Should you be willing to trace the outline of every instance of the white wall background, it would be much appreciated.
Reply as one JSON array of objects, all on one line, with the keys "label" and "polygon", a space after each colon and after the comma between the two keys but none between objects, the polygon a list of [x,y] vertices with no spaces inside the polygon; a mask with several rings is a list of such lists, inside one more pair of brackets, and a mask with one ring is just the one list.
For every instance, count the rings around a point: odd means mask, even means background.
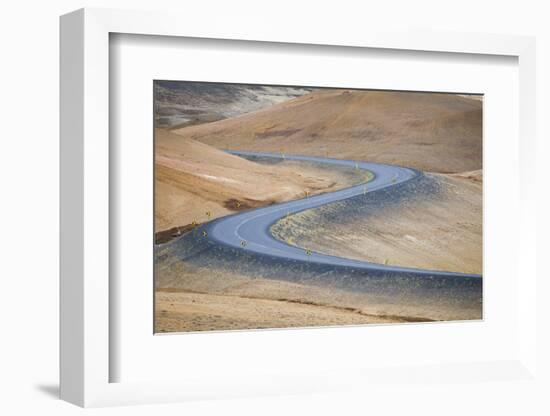
[{"label": "white wall background", "polygon": [[[550,129],[547,122],[550,111],[550,34],[546,1],[465,0],[444,2],[440,0],[390,1],[316,1],[280,0],[271,2],[247,1],[92,0],[82,1],[55,0],[47,1],[20,0],[3,3],[0,12],[1,71],[0,106],[0,184],[2,188],[0,211],[0,315],[1,319],[0,366],[0,412],[7,415],[28,414],[76,414],[83,410],[57,400],[58,352],[58,165],[58,16],[81,7],[103,7],[176,10],[188,13],[190,19],[203,19],[206,25],[212,13],[225,15],[246,14],[253,18],[279,21],[283,29],[286,24],[301,24],[307,31],[308,20],[326,21],[327,31],[336,31],[343,25],[365,26],[374,21],[387,21],[389,25],[464,31],[534,35],[538,37],[538,91],[539,167],[548,164]],[[190,403],[185,404],[92,410],[97,414],[191,414],[196,415],[241,414],[402,414],[406,413],[459,415],[472,414],[549,414],[547,400],[539,400],[544,392],[503,383],[490,386],[446,385],[433,387],[430,397],[420,387],[397,397],[389,387],[387,393],[373,397],[366,391],[361,394],[342,393],[325,395]],[[543,244],[548,252],[548,220],[540,215],[539,250],[544,255]],[[541,191],[539,213],[549,212],[548,184],[544,188],[541,176],[538,180]],[[539,332],[544,341],[541,360],[548,370],[549,335],[547,330]],[[548,282],[538,288],[541,302],[550,293]],[[548,307],[543,303],[540,310],[546,314],[539,327],[548,329]]]}]

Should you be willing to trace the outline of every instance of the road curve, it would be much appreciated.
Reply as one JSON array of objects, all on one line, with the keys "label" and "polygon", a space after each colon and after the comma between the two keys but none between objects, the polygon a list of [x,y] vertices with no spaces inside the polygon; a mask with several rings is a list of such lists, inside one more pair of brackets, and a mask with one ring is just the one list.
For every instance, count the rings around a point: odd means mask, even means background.
[{"label": "road curve", "polygon": [[423,172],[410,168],[357,161],[294,155],[280,155],[278,154],[227,150],[231,154],[244,157],[258,157],[312,162],[367,170],[374,174],[373,179],[368,182],[336,191],[247,211],[214,220],[201,227],[205,231],[206,237],[210,242],[274,258],[324,265],[398,274],[432,277],[480,278],[482,275],[420,269],[378,264],[307,251],[302,248],[290,245],[275,238],[270,231],[270,227],[279,220],[295,213],[393,186],[422,177]]}]

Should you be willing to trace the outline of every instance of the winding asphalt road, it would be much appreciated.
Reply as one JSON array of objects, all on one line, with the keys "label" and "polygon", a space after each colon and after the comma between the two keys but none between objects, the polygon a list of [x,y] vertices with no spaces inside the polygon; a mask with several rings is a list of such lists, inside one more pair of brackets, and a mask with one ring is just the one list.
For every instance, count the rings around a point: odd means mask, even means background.
[{"label": "winding asphalt road", "polygon": [[419,276],[434,277],[481,278],[481,275],[419,269],[378,264],[308,251],[302,248],[290,245],[275,238],[270,232],[270,228],[274,223],[288,215],[327,204],[343,200],[420,178],[424,173],[410,168],[348,160],[315,157],[239,151],[226,151],[232,154],[244,157],[256,157],[302,161],[341,166],[366,170],[374,174],[374,178],[368,182],[337,191],[242,212],[228,217],[223,217],[206,224],[204,228],[210,241],[219,244],[281,259],[290,259],[310,263],[338,266],[345,266],[364,270],[383,271]]}]

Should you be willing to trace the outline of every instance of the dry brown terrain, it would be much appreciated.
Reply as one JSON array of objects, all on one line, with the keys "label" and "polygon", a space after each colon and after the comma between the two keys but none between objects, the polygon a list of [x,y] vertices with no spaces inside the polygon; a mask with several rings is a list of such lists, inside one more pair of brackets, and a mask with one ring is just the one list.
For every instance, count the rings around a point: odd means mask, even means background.
[{"label": "dry brown terrain", "polygon": [[229,84],[215,83],[189,82],[155,81],[154,85],[155,105],[155,127],[176,128],[215,121],[232,117],[245,113],[257,110],[310,92],[313,89],[295,87]]},{"label": "dry brown terrain", "polygon": [[[378,263],[427,269],[482,274],[482,180],[480,172],[470,172],[466,174],[456,175],[431,174],[442,186],[443,192],[435,198],[402,203],[369,213],[367,217],[343,219],[337,223],[328,223],[320,218],[320,210],[309,210],[293,215],[277,224],[272,229],[275,235],[283,238],[287,243],[308,248],[317,252]],[[311,227],[318,222],[325,224],[322,228]]]},{"label": "dry brown terrain", "polygon": [[[477,97],[437,94],[331,90],[317,90],[308,94],[262,109],[222,120],[193,125],[180,129],[156,131],[156,200],[155,223],[157,231],[178,227],[184,233],[194,222],[201,223],[236,211],[303,197],[306,191],[312,194],[339,189],[366,179],[353,177],[346,173],[297,162],[273,164],[257,163],[224,153],[221,149],[278,152],[363,160],[414,167],[432,173],[427,175],[437,180],[443,190],[434,197],[390,205],[366,218],[334,223],[321,222],[313,210],[290,216],[288,225],[298,237],[288,242],[320,252],[375,262],[432,269],[482,273],[482,100]],[[427,301],[405,292],[390,297],[340,288],[279,280],[270,267],[262,271],[261,278],[252,273],[244,275],[231,267],[190,260],[156,265],[156,332],[290,327],[464,319],[480,319],[481,304],[464,304],[459,300],[435,296]]]},{"label": "dry brown terrain", "polygon": [[474,183],[478,183],[481,187],[483,181],[482,178],[482,170],[476,170],[474,171],[464,172],[458,173],[451,175],[453,177],[463,179],[470,181]]},{"label": "dry brown terrain", "polygon": [[306,190],[310,195],[336,190],[356,182],[368,179],[364,172],[344,172],[319,168],[313,165],[289,161],[271,165],[256,163],[231,155],[212,147],[172,133],[166,130],[156,129],[155,181],[155,226],[157,231],[186,226],[195,222],[200,223],[229,214],[235,211],[304,197]]},{"label": "dry brown terrain", "polygon": [[198,267],[182,262],[170,273],[163,273],[156,281],[156,321],[155,330],[159,332],[267,328],[300,327],[323,325],[422,322],[434,320],[480,319],[479,308],[468,310],[445,299],[419,303],[404,294],[397,298],[380,297],[366,293],[356,293],[335,288],[314,286],[276,280],[246,277],[225,268]]},{"label": "dry brown terrain", "polygon": [[[261,278],[251,278],[223,268],[181,262],[174,269],[157,272],[156,309],[156,330],[160,332],[222,330],[233,329],[303,327],[325,325],[345,325],[431,321],[429,320],[480,319],[481,308],[454,304],[445,298],[425,303],[403,294],[395,298],[380,297],[364,293],[356,293],[331,287],[321,287]],[[482,272],[481,190],[482,182],[481,171],[455,175],[431,175],[442,182],[444,192],[435,200],[393,207],[360,222],[332,224],[323,222],[322,232],[310,224],[318,222],[313,211],[307,211],[288,217],[289,225],[302,236],[296,241],[287,241],[322,252],[375,262],[424,268],[478,273]]]},{"label": "dry brown terrain", "polygon": [[297,301],[274,300],[254,297],[220,295],[205,293],[180,292],[171,290],[157,290],[156,295],[157,314],[156,327],[157,332],[175,332],[221,330],[303,327],[401,322],[407,321],[365,314],[346,308],[304,303]]},{"label": "dry brown terrain", "polygon": [[408,166],[431,172],[452,173],[482,169],[482,103],[480,99],[450,94],[410,93],[379,91],[330,90],[315,91],[297,98],[257,111],[220,121],[189,127],[174,131],[184,137],[203,142],[215,147],[256,151],[269,151],[332,157],[346,159],[357,159]]}]

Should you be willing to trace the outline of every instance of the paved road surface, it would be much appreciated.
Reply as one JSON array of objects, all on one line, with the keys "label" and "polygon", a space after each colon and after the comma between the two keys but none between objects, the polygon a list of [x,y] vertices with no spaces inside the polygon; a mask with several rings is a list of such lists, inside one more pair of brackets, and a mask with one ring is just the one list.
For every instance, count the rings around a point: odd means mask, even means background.
[{"label": "paved road surface", "polygon": [[207,237],[212,243],[224,245],[260,255],[265,255],[275,258],[332,266],[343,266],[365,271],[388,272],[398,274],[432,277],[481,278],[481,275],[418,269],[378,264],[308,251],[302,248],[290,245],[276,239],[270,232],[271,225],[288,215],[327,204],[343,200],[384,188],[395,186],[401,183],[418,179],[424,174],[416,169],[396,166],[355,161],[315,157],[239,151],[228,151],[228,153],[244,157],[258,157],[312,162],[368,170],[374,174],[374,178],[366,184],[361,184],[337,191],[246,211],[212,221],[203,227],[207,232]]}]

